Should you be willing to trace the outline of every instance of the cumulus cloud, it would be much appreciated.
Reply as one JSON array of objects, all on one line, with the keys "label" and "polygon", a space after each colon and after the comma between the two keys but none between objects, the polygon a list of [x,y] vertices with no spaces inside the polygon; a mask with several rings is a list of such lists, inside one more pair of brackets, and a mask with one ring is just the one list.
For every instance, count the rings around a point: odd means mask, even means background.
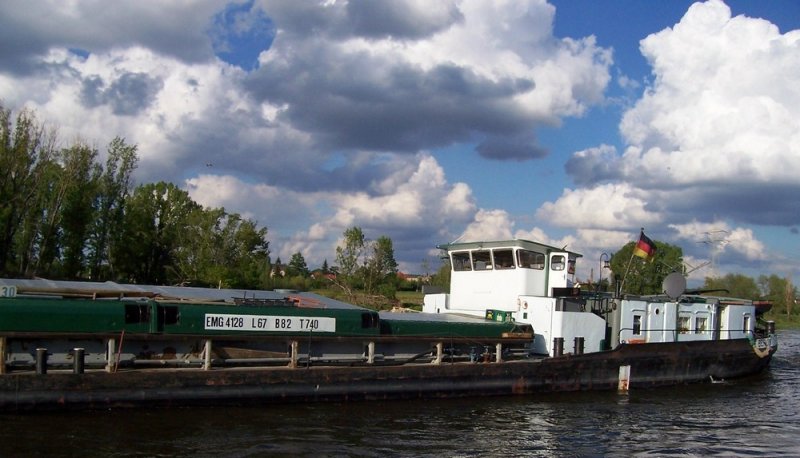
[{"label": "cumulus cloud", "polygon": [[624,165],[613,146],[607,145],[598,146],[574,153],[572,157],[568,160],[565,166],[565,170],[572,178],[577,185],[591,185],[598,182],[622,180],[623,176]]},{"label": "cumulus cloud", "polygon": [[424,38],[445,29],[455,23],[463,20],[463,15],[459,10],[455,2],[449,1],[431,2],[424,0],[414,0],[382,4],[368,0],[349,0],[345,8],[351,24],[354,35],[383,39],[391,38],[398,39],[417,39]]},{"label": "cumulus cloud", "polygon": [[[704,197],[727,193],[727,200],[740,203],[744,193],[760,200],[769,195],[775,207],[784,209],[781,215],[769,215],[770,223],[785,223],[797,220],[797,199],[790,198],[800,189],[793,171],[800,169],[800,87],[793,82],[800,69],[800,30],[783,34],[767,21],[740,16],[732,18],[729,7],[718,1],[694,4],[677,26],[649,36],[641,42],[642,52],[654,68],[655,82],[632,108],[626,112],[620,125],[621,131],[629,146],[621,157],[605,147],[578,152],[568,161],[567,170],[578,184],[591,184],[614,178],[627,181],[642,189],[695,188],[696,208],[708,208],[715,204],[724,205],[724,198]],[[775,186],[784,186],[784,193],[775,194]],[[746,214],[737,217],[747,221]]]},{"label": "cumulus cloud", "polygon": [[609,183],[592,188],[578,189],[565,189],[560,197],[554,202],[546,202],[536,212],[537,219],[542,220],[554,225],[564,227],[593,228],[628,228],[659,223],[662,215],[649,209],[645,193],[627,183]]},{"label": "cumulus cloud", "polygon": [[205,61],[213,56],[207,31],[210,16],[224,5],[226,1],[206,1],[193,3],[189,9],[181,2],[157,3],[128,1],[112,2],[97,0],[66,2],[55,0],[32,2],[21,0],[11,0],[3,4],[3,13],[0,17],[0,43],[4,44],[0,49],[0,70],[17,74],[27,74],[41,69],[43,65],[42,58],[55,48],[74,49],[84,52],[101,53],[132,47],[145,47],[158,53],[191,62]]},{"label": "cumulus cloud", "polygon": [[[0,96],[10,108],[28,107],[35,110],[41,118],[57,125],[64,140],[80,137],[106,142],[118,135],[138,145],[141,158],[139,178],[148,181],[178,181],[186,170],[197,169],[210,162],[222,166],[227,159],[230,170],[235,170],[241,155],[255,144],[265,144],[293,136],[290,129],[282,130],[280,135],[260,118],[261,107],[244,97],[236,86],[243,72],[238,68],[216,62],[204,63],[188,63],[155,53],[149,49],[134,47],[103,53],[95,53],[84,57],[64,49],[54,49],[41,58],[50,68],[49,72],[14,77],[0,72]],[[233,131],[242,135],[235,141],[230,141]]]},{"label": "cumulus cloud", "polygon": [[[141,178],[175,180],[202,171],[202,164],[212,163],[224,173],[240,173],[294,190],[315,191],[325,189],[349,192],[392,174],[380,154],[411,154],[439,146],[475,142],[478,153],[488,158],[524,160],[547,154],[533,133],[539,126],[557,124],[563,116],[581,116],[589,107],[601,101],[609,79],[610,51],[597,46],[593,39],[556,39],[552,34],[554,7],[537,1],[490,4],[470,0],[439,2],[435,5],[414,0],[383,5],[357,0],[346,2],[261,2],[152,5],[130,2],[42,3],[7,9],[0,20],[0,38],[5,43],[20,41],[21,46],[5,46],[0,57],[0,98],[13,107],[29,106],[57,124],[68,139],[78,135],[104,140],[110,131],[139,145]],[[231,55],[260,56],[257,68],[232,60]]]},{"label": "cumulus cloud", "polygon": [[475,214],[474,219],[467,227],[463,233],[457,240],[466,242],[469,241],[505,240],[511,239],[511,234],[513,223],[507,212],[503,210],[487,210],[481,209]]},{"label": "cumulus cloud", "polygon": [[696,238],[715,227],[725,231],[724,242],[718,242],[715,255],[726,256],[729,262],[749,265],[766,260],[765,246],[746,225],[797,225],[800,220],[800,184],[796,176],[800,166],[800,86],[795,83],[800,72],[800,29],[781,34],[777,27],[764,20],[732,15],[730,9],[719,0],[693,4],[678,24],[651,35],[640,42],[641,51],[652,67],[654,78],[641,97],[624,115],[619,127],[627,146],[621,151],[607,144],[574,153],[565,166],[578,188],[566,190],[557,200],[543,204],[535,214],[564,227],[631,229],[643,226],[669,238],[665,223],[677,233],[676,239],[686,242],[690,255],[702,258]]},{"label": "cumulus cloud", "polygon": [[[408,152],[478,140],[480,154],[491,158],[519,160],[540,157],[545,153],[532,134],[537,127],[559,123],[561,116],[580,116],[591,105],[599,102],[609,81],[610,52],[597,46],[593,40],[557,40],[551,35],[554,10],[550,5],[534,1],[500,4],[469,1],[431,4],[415,2],[376,6],[370,2],[340,2],[315,5],[265,1],[263,7],[279,29],[271,48],[260,55],[260,68],[249,75],[246,87],[256,99],[286,107],[280,118],[333,149]],[[386,25],[380,33],[364,27],[364,15],[376,8],[382,10],[376,21]],[[500,22],[508,27],[495,27]]]},{"label": "cumulus cloud", "polygon": [[691,221],[684,224],[672,224],[668,226],[677,232],[677,238],[700,245],[714,256],[729,252],[733,252],[749,261],[762,261],[768,259],[768,254],[763,243],[755,238],[752,230],[740,227],[734,228],[724,222],[717,221],[708,223],[695,221]]},{"label": "cumulus cloud", "polygon": [[255,219],[263,225],[270,226],[275,222],[307,216],[313,207],[317,196],[313,193],[309,194],[293,192],[275,186],[262,183],[248,183],[235,176],[227,175],[202,174],[184,181],[184,187],[189,193],[192,199],[205,207],[212,208],[224,208],[228,211],[242,214],[246,218]]},{"label": "cumulus cloud", "polygon": [[128,72],[121,75],[107,85],[97,76],[87,78],[83,83],[81,93],[81,100],[87,107],[94,108],[103,104],[108,104],[112,109],[112,113],[116,115],[136,115],[152,104],[154,98],[164,84],[160,79],[153,78],[143,73]]},{"label": "cumulus cloud", "polygon": [[[269,185],[248,183],[232,176],[218,176],[207,174],[186,180],[186,186],[192,198],[200,204],[210,207],[225,207],[228,211],[241,212],[247,217],[255,218],[268,227],[277,225],[280,229],[270,237],[275,243],[276,255],[287,260],[293,253],[302,252],[307,261],[320,263],[334,252],[335,242],[348,227],[360,226],[369,239],[386,235],[392,238],[395,250],[415,253],[420,261],[435,240],[448,240],[455,228],[467,223],[474,215],[476,208],[469,187],[463,183],[448,183],[441,167],[431,155],[422,154],[405,160],[405,167],[398,163],[394,175],[385,179],[386,183],[376,183],[374,196],[366,192],[295,192]],[[302,227],[309,220],[318,222]],[[299,222],[286,225],[288,220]]]},{"label": "cumulus cloud", "polygon": [[800,70],[800,30],[781,35],[777,27],[766,21],[741,16],[732,18],[729,7],[718,1],[692,5],[680,24],[648,37],[641,44],[642,52],[651,64],[656,75],[656,83],[623,118],[621,130],[628,142],[637,147],[636,155],[631,154],[631,169],[637,171],[642,180],[668,180],[682,184],[738,180],[744,183],[796,183],[791,170],[800,170],[800,88],[793,81]]}]

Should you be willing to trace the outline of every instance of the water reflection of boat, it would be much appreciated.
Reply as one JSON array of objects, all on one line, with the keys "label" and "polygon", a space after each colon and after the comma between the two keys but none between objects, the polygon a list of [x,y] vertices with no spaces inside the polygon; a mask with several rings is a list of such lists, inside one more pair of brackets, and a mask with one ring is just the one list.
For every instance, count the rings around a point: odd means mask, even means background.
[{"label": "water reflection of boat", "polygon": [[0,410],[14,410],[153,405],[237,403],[503,395],[561,391],[626,389],[735,378],[754,374],[767,367],[777,345],[773,324],[760,321],[761,307],[751,301],[686,294],[673,276],[662,297],[621,297],[579,290],[570,284],[577,253],[524,240],[453,244],[444,246],[453,267],[450,293],[427,294],[422,313],[379,313],[312,294],[289,291],[244,291],[31,280],[0,280],[0,357]]}]

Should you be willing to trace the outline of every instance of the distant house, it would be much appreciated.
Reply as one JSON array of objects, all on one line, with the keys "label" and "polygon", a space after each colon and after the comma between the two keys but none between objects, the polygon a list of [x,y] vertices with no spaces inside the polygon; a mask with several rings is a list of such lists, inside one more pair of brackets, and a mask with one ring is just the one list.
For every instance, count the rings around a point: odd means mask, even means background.
[{"label": "distant house", "polygon": [[409,274],[401,272],[397,272],[397,276],[401,281],[405,281],[413,283],[426,283],[430,281],[430,275],[425,275]]},{"label": "distant house", "polygon": [[310,273],[311,277],[316,280],[325,279],[331,280],[332,281],[336,279],[336,274],[332,272],[324,272],[324,271],[320,269],[316,269]]}]

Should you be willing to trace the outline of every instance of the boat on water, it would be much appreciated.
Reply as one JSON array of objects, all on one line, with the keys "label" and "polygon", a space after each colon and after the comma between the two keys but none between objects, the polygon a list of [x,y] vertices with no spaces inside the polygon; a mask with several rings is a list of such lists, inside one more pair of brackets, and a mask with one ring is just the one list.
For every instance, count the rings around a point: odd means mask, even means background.
[{"label": "boat on water", "polygon": [[686,293],[684,277],[672,273],[664,283],[664,294],[655,296],[614,295],[580,288],[572,282],[578,253],[526,240],[443,244],[452,269],[450,291],[426,293],[422,313],[377,312],[303,291],[254,291],[9,279],[0,281],[0,411],[187,405],[396,399],[529,394],[559,391],[622,390],[732,379],[756,374],[767,368],[778,343],[773,322],[763,321],[766,303]]}]

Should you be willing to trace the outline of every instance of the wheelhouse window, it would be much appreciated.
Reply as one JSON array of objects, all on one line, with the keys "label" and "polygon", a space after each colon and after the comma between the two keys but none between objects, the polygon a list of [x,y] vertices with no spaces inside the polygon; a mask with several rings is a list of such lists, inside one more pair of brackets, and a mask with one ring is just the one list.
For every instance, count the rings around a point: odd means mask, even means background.
[{"label": "wheelhouse window", "polygon": [[513,252],[511,249],[503,249],[499,250],[493,250],[494,264],[496,269],[513,269],[515,268]]},{"label": "wheelhouse window", "polygon": [[749,314],[745,314],[744,316],[743,314],[743,332],[745,333],[749,333],[751,328],[750,327],[750,316]]},{"label": "wheelhouse window", "polygon": [[456,252],[451,255],[453,270],[456,271],[468,271],[472,270],[472,264],[471,264],[469,252]]},{"label": "wheelhouse window", "polygon": [[517,257],[518,265],[522,268],[534,269],[539,270],[543,270],[545,263],[545,255],[541,253],[533,251],[521,249],[517,251]]},{"label": "wheelhouse window", "polygon": [[472,252],[473,268],[475,271],[488,270],[492,270],[491,252],[487,250],[483,251],[476,251]]},{"label": "wheelhouse window", "polygon": [[564,255],[556,255],[558,256],[553,256],[551,262],[551,270],[558,271],[564,270],[566,264]]}]

